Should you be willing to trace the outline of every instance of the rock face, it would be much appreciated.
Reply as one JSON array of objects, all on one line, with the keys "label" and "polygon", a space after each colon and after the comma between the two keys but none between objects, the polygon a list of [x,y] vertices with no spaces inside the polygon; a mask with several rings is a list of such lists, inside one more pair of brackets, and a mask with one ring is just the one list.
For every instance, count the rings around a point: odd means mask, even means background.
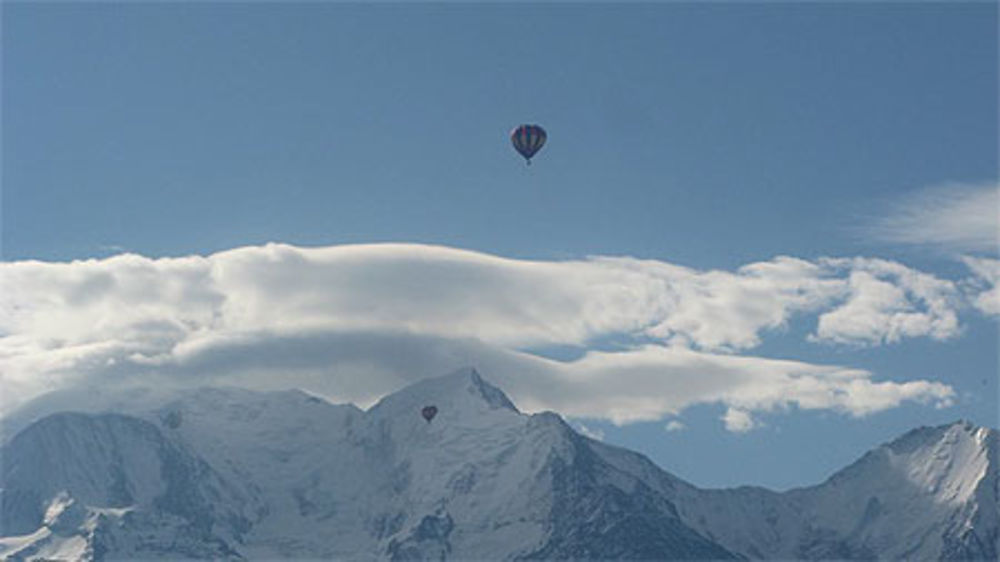
[{"label": "rock face", "polygon": [[[136,391],[92,403],[88,413],[65,413],[58,396],[36,404],[3,424],[17,432],[3,443],[0,503],[0,556],[13,560],[39,558],[384,559],[783,559],[997,559],[997,432],[961,423],[917,430],[868,454],[821,485],[782,493],[756,488],[701,490],[667,474],[638,454],[582,437],[553,413],[526,415],[472,369],[423,381],[388,396],[366,412],[350,405],[335,405],[298,391],[261,393],[237,389],[209,389],[161,394]],[[429,404],[438,409],[430,421],[421,414]]]}]

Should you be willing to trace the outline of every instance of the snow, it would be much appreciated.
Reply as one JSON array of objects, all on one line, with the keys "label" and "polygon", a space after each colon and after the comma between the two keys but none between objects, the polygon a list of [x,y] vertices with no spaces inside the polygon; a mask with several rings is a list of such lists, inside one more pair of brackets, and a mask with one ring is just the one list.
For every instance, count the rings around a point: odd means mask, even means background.
[{"label": "snow", "polygon": [[779,494],[755,487],[720,491],[683,490],[684,518],[734,550],[766,558],[808,558],[820,550],[841,557],[848,548],[852,557],[885,558],[939,559],[949,538],[961,534],[956,531],[975,527],[973,517],[977,512],[988,528],[996,529],[997,503],[980,497],[989,486],[986,478],[997,473],[995,446],[997,432],[960,422],[946,426],[915,430],[897,440],[873,450],[820,485]]},{"label": "snow", "polygon": [[[448,517],[466,523],[448,538],[452,555],[503,554],[514,544],[537,544],[543,539],[543,512],[529,520],[521,515],[544,504],[544,498],[509,493],[534,478],[550,445],[526,438],[532,417],[519,413],[502,392],[487,384],[474,370],[465,369],[444,377],[424,381],[388,397],[365,412],[351,405],[334,405],[300,391],[262,393],[232,388],[213,388],[168,393],[130,389],[124,397],[95,392],[75,404],[77,410],[127,412],[157,426],[159,432],[207,462],[223,481],[254,484],[244,489],[246,504],[235,510],[250,514],[253,531],[240,550],[251,558],[355,556],[359,552],[386,552],[391,545],[419,532],[427,517]],[[139,488],[156,490],[142,495],[145,504],[163,488],[136,478]],[[440,411],[429,424],[420,416],[420,409],[433,403]],[[35,403],[28,418],[40,418],[51,405]],[[144,473],[157,475],[157,468],[143,461]],[[85,464],[100,468],[108,463],[89,458]],[[66,403],[65,396],[54,396],[55,410]],[[64,481],[71,476],[60,474],[45,479]],[[133,442],[129,450],[143,449]]]},{"label": "snow", "polygon": [[[586,471],[596,491],[619,490],[615,498],[647,497],[665,510],[660,516],[694,532],[746,557],[787,559],[837,557],[937,559],[966,530],[996,529],[996,432],[964,423],[916,430],[871,452],[818,486],[780,493],[754,487],[704,491],[666,473],[643,456],[578,435],[555,413],[526,415],[471,368],[423,381],[388,396],[364,412],[353,405],[337,405],[300,391],[260,392],[238,389],[92,391],[72,399],[64,392],[35,401],[4,423],[9,432],[4,457],[5,491],[30,491],[47,500],[43,513],[21,512],[18,535],[0,538],[0,556],[43,555],[86,559],[98,529],[122,557],[227,557],[234,552],[251,559],[300,558],[380,559],[404,556],[503,559],[540,551],[552,539],[558,512],[553,466]],[[428,423],[421,415],[422,407],[436,405],[439,413]],[[207,535],[192,536],[189,527],[193,521],[203,521]],[[614,515],[589,513],[580,526]],[[83,414],[48,415],[72,407]]]},{"label": "snow", "polygon": [[0,537],[0,555],[5,559],[11,558],[15,554],[23,552],[27,549],[36,545],[44,545],[50,542],[49,538],[52,536],[52,531],[45,526],[38,528],[35,532],[25,535]]},{"label": "snow", "polygon": [[31,534],[0,538],[0,556],[4,559],[28,558],[38,560],[82,560],[88,558],[91,551],[89,536],[94,530],[95,519],[66,492],[59,492],[45,510],[43,525]]}]

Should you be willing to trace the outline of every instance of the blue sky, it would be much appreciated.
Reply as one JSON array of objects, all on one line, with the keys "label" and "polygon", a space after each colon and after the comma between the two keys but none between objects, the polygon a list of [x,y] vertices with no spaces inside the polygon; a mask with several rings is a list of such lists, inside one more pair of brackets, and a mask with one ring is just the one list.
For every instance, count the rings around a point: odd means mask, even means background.
[{"label": "blue sky", "polygon": [[[775,324],[764,310],[721,321],[703,306],[674,304],[659,315],[608,319],[619,301],[521,267],[501,271],[530,292],[541,281],[553,300],[526,303],[523,315],[475,315],[444,296],[438,302],[466,331],[441,328],[434,311],[388,310],[416,315],[406,328],[475,363],[480,357],[454,340],[466,334],[491,349],[573,362],[591,351],[625,351],[683,336],[692,349],[729,358],[777,359],[866,371],[873,380],[948,385],[952,398],[920,394],[866,414],[828,406],[810,410],[703,397],[658,406],[659,418],[615,425],[614,398],[578,410],[577,421],[610,442],[641,450],[667,469],[700,485],[762,484],[780,488],[819,481],[866,450],[916,425],[942,423],[961,417],[997,426],[997,324],[987,289],[997,280],[972,270],[962,255],[995,264],[997,245],[967,232],[966,209],[985,213],[986,229],[996,229],[998,56],[996,4],[389,4],[277,3],[3,4],[3,258],[9,266],[37,261],[67,265],[54,277],[78,279],[69,261],[96,257],[108,271],[120,272],[122,251],[142,256],[146,265],[274,242],[300,248],[395,242],[473,250],[476,256],[432,254],[423,263],[494,264],[480,255],[576,267],[554,275],[620,286],[624,269],[642,269],[650,286],[708,282],[652,272],[649,263],[592,268],[591,256],[648,260],[697,271],[730,273],[711,290],[725,296],[743,266],[789,256],[816,265],[841,285],[777,312]],[[114,307],[75,306],[88,298],[85,289],[53,281],[56,290],[85,292],[54,304],[17,287],[8,293],[1,330],[13,350],[27,339],[48,342],[33,356],[47,366],[65,346],[140,340]],[[891,294],[873,278],[898,288],[910,299],[896,308],[924,315],[898,338],[849,324],[851,295]],[[545,125],[549,142],[528,169],[510,147],[507,132],[522,121]],[[921,300],[914,285],[880,262],[828,263],[823,258],[884,260],[950,285]],[[182,275],[177,299],[148,308],[145,325],[213,301],[184,301],[190,279]],[[512,337],[534,310],[548,311],[566,322],[532,339]],[[39,368],[16,382],[26,394],[77,380]],[[58,331],[68,318],[117,326],[104,341]],[[529,401],[573,411],[573,406],[530,384],[509,380]],[[481,270],[445,268],[415,275],[450,287]],[[601,315],[576,317],[550,304],[563,298],[570,303],[606,303]],[[356,389],[359,400],[407,378],[380,365],[378,385]],[[728,410],[751,412],[756,428],[734,432],[720,420]],[[487,282],[463,302],[520,299]],[[229,281],[212,289],[233,303],[250,280]],[[323,299],[317,306],[342,331],[344,310]],[[409,247],[395,247],[393,274],[407,275]],[[296,260],[265,258],[294,272],[302,260],[332,263],[308,253]],[[51,323],[26,323],[16,310],[51,314]],[[302,376],[334,396],[320,368]],[[397,363],[445,366],[449,361],[408,358],[400,351]],[[276,298],[277,286],[252,291],[261,303]],[[718,332],[747,321],[746,330],[723,337]],[[254,331],[278,329],[255,315]],[[684,424],[682,431],[663,430],[670,419]],[[674,393],[668,383],[643,392]],[[361,292],[357,298],[382,299],[382,292]],[[504,373],[482,373],[504,386]],[[492,356],[497,366],[521,364]]]}]

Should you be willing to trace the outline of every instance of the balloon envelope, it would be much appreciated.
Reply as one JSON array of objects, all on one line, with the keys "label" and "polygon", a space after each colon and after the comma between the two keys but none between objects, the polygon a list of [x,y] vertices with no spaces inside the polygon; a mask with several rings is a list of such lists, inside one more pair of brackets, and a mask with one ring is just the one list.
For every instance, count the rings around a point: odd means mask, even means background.
[{"label": "balloon envelope", "polygon": [[428,422],[430,422],[436,414],[438,410],[436,406],[431,405],[425,407],[421,410],[421,414],[424,419]]},{"label": "balloon envelope", "polygon": [[547,134],[541,126],[532,124],[522,124],[515,128],[511,133],[511,140],[514,147],[526,160],[529,164],[531,158],[540,150],[545,143],[547,138]]}]

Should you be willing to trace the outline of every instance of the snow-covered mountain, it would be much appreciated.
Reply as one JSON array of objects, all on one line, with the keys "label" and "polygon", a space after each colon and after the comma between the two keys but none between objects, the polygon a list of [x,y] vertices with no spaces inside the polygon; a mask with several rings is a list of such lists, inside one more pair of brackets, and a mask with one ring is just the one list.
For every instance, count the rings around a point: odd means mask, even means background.
[{"label": "snow-covered mountain", "polygon": [[701,532],[732,550],[752,558],[777,559],[861,559],[932,560],[949,559],[998,560],[1000,494],[998,490],[997,431],[960,422],[945,426],[917,429],[890,443],[876,448],[820,485],[780,493],[749,487],[730,490],[694,490],[687,488],[673,500],[682,508],[682,517]]},{"label": "snow-covered mountain", "polygon": [[[263,393],[237,389],[63,393],[46,396],[4,420],[0,504],[0,556],[11,559],[53,558],[372,559],[672,559],[793,558],[996,559],[998,548],[997,432],[962,423],[918,430],[869,453],[819,486],[779,493],[757,488],[701,490],[664,472],[641,455],[579,436],[556,414],[522,415],[502,392],[470,369],[419,382],[387,397],[368,410],[333,404],[299,391]],[[420,410],[436,405],[437,415],[427,422]]]}]

